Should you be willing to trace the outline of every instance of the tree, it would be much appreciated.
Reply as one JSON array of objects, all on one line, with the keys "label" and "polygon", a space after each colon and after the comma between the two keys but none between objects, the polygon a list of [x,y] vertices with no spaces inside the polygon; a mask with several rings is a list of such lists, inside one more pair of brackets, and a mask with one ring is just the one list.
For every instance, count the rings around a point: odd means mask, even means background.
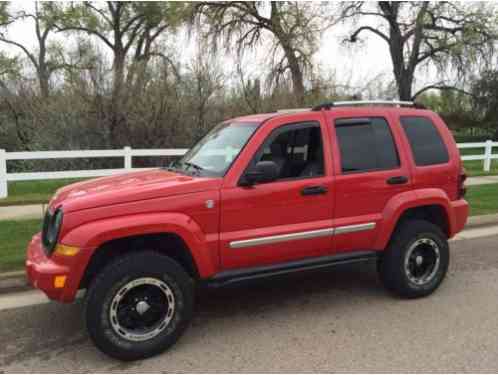
[{"label": "tree", "polygon": [[[33,66],[36,72],[41,96],[45,98],[49,96],[50,92],[50,78],[54,72],[64,67],[64,65],[60,58],[60,54],[55,44],[49,44],[48,38],[55,30],[55,23],[57,19],[57,9],[58,5],[54,3],[42,3],[34,2],[34,12],[28,12],[23,10],[13,14],[9,14],[5,5],[3,8],[3,15],[2,29],[0,32],[0,42],[13,46],[21,51]],[[7,36],[7,27],[17,21],[26,20],[30,18],[33,22],[37,45],[37,49],[33,51],[28,47],[16,41],[14,37]]]},{"label": "tree", "polygon": [[[226,48],[230,49],[234,41],[239,56],[247,48],[252,48],[262,45],[264,34],[272,36],[273,46],[271,53],[273,60],[272,74],[276,82],[286,73],[290,72],[295,97],[298,105],[304,104],[305,94],[304,78],[306,70],[310,68],[312,55],[316,51],[318,39],[322,31],[328,26],[322,17],[323,10],[313,4],[307,3],[270,1],[270,3],[258,2],[233,1],[231,2],[204,2],[197,5],[196,9],[200,26],[207,19],[208,27],[205,34],[210,37],[215,49],[219,38],[223,40]],[[278,52],[282,52],[282,57],[278,57]]]},{"label": "tree", "polygon": [[494,135],[494,139],[498,141],[498,70],[489,70],[482,73],[480,78],[473,83],[472,88],[472,92],[474,96],[474,111],[486,125],[491,126],[495,128]]},{"label": "tree", "polygon": [[104,5],[98,3],[86,2],[68,7],[61,16],[58,28],[59,31],[79,31],[98,38],[113,52],[113,91],[116,95],[122,90],[125,79],[126,60],[131,51],[135,50],[134,60],[146,60],[158,52],[152,50],[153,44],[168,27],[174,27],[179,21],[178,15],[182,5],[172,3],[150,2],[146,3],[130,2],[107,1]]},{"label": "tree", "polygon": [[[181,3],[159,2],[128,2],[108,1],[104,4],[89,2],[74,4],[68,7],[59,16],[58,31],[71,31],[82,32],[95,37],[111,50],[113,62],[112,67],[113,77],[112,81],[111,112],[109,127],[109,134],[111,142],[116,139],[116,133],[119,125],[125,121],[124,116],[120,113],[126,105],[123,100],[126,74],[127,59],[134,53],[132,58],[134,63],[146,63],[154,55],[160,55],[158,51],[153,50],[153,45],[168,28],[172,28],[182,21],[182,10],[186,7]],[[134,75],[135,70],[131,69],[130,80]]]},{"label": "tree", "polygon": [[[348,16],[360,18],[361,24],[352,33],[349,40],[355,43],[360,35],[367,32],[380,38],[387,43],[393,66],[393,71],[398,90],[399,98],[403,100],[411,100],[429,89],[458,89],[443,80],[439,82],[423,87],[415,93],[412,92],[417,69],[424,65],[431,63],[435,64],[441,71],[451,63],[461,75],[469,71],[470,67],[493,50],[493,44],[496,39],[494,13],[489,11],[486,4],[470,5],[453,2],[392,2],[380,1],[372,8],[369,3],[358,3],[347,5]],[[375,19],[381,22],[378,27],[365,23],[365,19]]]}]

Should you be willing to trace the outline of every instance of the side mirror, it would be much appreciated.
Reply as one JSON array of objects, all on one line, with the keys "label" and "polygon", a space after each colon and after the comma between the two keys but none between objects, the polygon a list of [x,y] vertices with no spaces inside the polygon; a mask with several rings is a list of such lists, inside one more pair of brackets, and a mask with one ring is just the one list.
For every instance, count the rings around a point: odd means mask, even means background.
[{"label": "side mirror", "polygon": [[270,182],[276,180],[278,177],[278,167],[276,163],[272,161],[260,161],[252,168],[246,172],[243,178],[241,185],[245,186],[249,186],[258,183]]}]

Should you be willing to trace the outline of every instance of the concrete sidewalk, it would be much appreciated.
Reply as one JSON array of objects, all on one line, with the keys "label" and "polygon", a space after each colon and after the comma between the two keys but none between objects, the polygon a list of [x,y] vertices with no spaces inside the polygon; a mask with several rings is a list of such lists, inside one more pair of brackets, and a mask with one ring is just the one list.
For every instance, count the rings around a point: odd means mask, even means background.
[{"label": "concrete sidewalk", "polygon": [[[34,205],[22,205],[8,206],[0,207],[0,220],[10,220],[35,219],[42,218],[47,204],[36,204]],[[482,176],[478,177],[469,177],[466,181],[466,186],[472,186],[488,184],[498,184],[498,176]],[[498,189],[497,191],[497,197],[498,195]]]},{"label": "concrete sidewalk", "polygon": [[14,220],[37,219],[42,218],[47,204],[36,204],[34,205],[22,205],[8,206],[0,207],[0,220]]},{"label": "concrete sidewalk", "polygon": [[467,186],[471,186],[489,184],[498,184],[498,176],[480,176],[478,177],[471,177],[467,178],[466,183]]}]

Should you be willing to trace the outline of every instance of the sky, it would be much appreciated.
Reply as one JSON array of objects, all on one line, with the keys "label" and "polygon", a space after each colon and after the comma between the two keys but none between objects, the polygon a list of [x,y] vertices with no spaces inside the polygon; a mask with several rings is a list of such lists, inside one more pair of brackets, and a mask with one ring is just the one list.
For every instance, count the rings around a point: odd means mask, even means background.
[{"label": "sky", "polygon": [[[391,63],[387,44],[377,36],[362,33],[362,43],[351,44],[342,42],[352,28],[351,24],[346,25],[338,24],[323,33],[318,50],[314,58],[315,63],[324,71],[333,73],[337,85],[347,84],[359,88],[364,87],[365,83],[380,78],[385,84],[393,79]],[[180,33],[175,42],[169,41],[167,45],[173,53],[186,63],[195,55],[196,42],[187,38],[185,33]],[[9,29],[9,35],[25,45],[35,47],[34,25],[29,21],[23,21],[15,24]],[[257,75],[268,49],[263,44],[256,51],[247,53],[244,60],[244,70],[252,74]],[[234,72],[234,61],[228,54],[219,58],[224,71],[228,76]],[[12,4],[13,9],[24,9],[28,10],[33,8],[34,1],[17,1]],[[429,83],[436,78],[436,72],[424,72],[424,79],[418,82],[418,86],[424,83]],[[12,55],[20,51],[15,47],[1,44],[0,48]],[[56,34],[51,40],[57,40],[63,43],[68,43],[68,39]],[[105,50],[104,45],[101,50]]]}]

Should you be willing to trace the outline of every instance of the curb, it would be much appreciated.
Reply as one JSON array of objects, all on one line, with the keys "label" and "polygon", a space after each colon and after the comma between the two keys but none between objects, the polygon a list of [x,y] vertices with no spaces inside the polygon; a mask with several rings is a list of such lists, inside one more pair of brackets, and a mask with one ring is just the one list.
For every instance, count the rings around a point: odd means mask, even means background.
[{"label": "curb", "polygon": [[465,229],[479,227],[483,226],[498,225],[498,214],[487,214],[489,215],[470,216],[465,226]]},{"label": "curb", "polygon": [[0,273],[0,294],[8,293],[17,292],[28,290],[32,288],[32,287],[28,282],[25,271],[16,271],[12,272]]},{"label": "curb", "polygon": [[[24,270],[10,272],[0,273],[0,294],[8,293],[19,292],[31,289],[33,287],[29,284]],[[484,215],[469,217],[464,229],[468,229],[487,226],[498,225],[498,214],[491,214],[487,215]]]}]

